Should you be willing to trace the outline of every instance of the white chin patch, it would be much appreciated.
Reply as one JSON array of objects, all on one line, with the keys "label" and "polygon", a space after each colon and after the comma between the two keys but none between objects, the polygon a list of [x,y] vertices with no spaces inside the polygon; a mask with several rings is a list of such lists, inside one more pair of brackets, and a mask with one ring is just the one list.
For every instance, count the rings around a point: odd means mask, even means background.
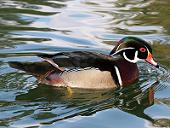
[{"label": "white chin patch", "polygon": [[139,61],[140,60],[142,60],[137,57],[138,55],[138,51],[136,51],[135,54],[134,59],[132,60],[127,57],[125,52],[123,52],[123,57],[128,61],[132,63],[135,63]]}]

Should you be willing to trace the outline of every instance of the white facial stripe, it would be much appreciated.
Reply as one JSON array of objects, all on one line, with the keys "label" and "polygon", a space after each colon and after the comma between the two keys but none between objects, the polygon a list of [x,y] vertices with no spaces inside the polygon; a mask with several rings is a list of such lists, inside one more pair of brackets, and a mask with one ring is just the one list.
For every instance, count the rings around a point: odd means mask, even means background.
[{"label": "white facial stripe", "polygon": [[131,60],[127,57],[125,52],[123,52],[123,57],[128,61],[132,63],[136,63],[137,61],[142,60],[138,58],[138,50],[137,52],[136,50],[135,55],[133,60]]},{"label": "white facial stripe", "polygon": [[135,54],[134,61],[136,62],[140,60],[138,57],[138,51],[136,51]]},{"label": "white facial stripe", "polygon": [[121,87],[123,85],[122,82],[121,76],[119,70],[117,66],[114,66],[118,80],[118,81]]},{"label": "white facial stripe", "polygon": [[124,50],[132,49],[136,49],[135,48],[129,47],[127,48],[123,48],[117,51],[113,54],[111,55],[113,56],[118,53]]},{"label": "white facial stripe", "polygon": [[118,50],[121,44],[120,43],[116,49],[116,52]]}]

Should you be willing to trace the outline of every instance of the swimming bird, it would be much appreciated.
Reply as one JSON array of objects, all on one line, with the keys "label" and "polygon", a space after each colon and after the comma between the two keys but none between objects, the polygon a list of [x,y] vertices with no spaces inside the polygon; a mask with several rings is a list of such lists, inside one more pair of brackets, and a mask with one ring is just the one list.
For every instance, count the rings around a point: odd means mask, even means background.
[{"label": "swimming bird", "polygon": [[31,74],[37,78],[40,83],[50,85],[57,86],[61,86],[74,88],[95,89],[110,89],[120,87],[124,87],[129,85],[137,81],[139,77],[139,72],[136,62],[143,60],[149,63],[158,68],[158,64],[154,61],[152,53],[152,49],[150,45],[144,40],[136,37],[126,37],[118,41],[116,45],[110,53],[111,54],[107,55],[101,53],[86,51],[82,51],[64,52],[53,54],[43,54],[37,55],[44,60],[40,62],[9,62],[11,67],[25,71]]}]

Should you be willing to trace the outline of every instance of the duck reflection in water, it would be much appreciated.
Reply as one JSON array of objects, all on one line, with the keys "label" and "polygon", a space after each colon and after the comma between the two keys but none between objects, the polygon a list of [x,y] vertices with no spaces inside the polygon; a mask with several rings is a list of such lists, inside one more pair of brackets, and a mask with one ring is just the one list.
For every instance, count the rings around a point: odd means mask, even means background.
[{"label": "duck reflection in water", "polygon": [[[83,116],[89,116],[99,111],[106,110],[106,109],[117,108],[125,112],[132,114],[149,121],[152,122],[154,121],[151,117],[144,113],[144,110],[154,104],[154,90],[157,84],[157,82],[153,82],[155,83],[147,85],[140,87],[139,88],[139,84],[135,84],[129,87],[112,91],[100,91],[96,90],[96,91],[81,89],[73,89],[74,92],[71,96],[66,90],[66,88],[61,87],[61,88],[50,86],[41,85],[34,89],[29,90],[27,94],[21,94],[16,97],[16,100],[21,101],[26,101],[32,103],[33,101],[37,104],[40,103],[40,107],[43,104],[48,102],[48,105],[43,105],[46,106],[43,110],[51,108],[55,109],[55,113],[59,113],[49,121],[47,122],[42,122],[44,123],[51,124],[51,123],[63,120],[72,118],[80,115]],[[61,108],[60,110],[61,105],[64,109],[63,114]],[[60,108],[56,110],[57,106],[58,107]],[[59,115],[61,116],[56,116]]]}]

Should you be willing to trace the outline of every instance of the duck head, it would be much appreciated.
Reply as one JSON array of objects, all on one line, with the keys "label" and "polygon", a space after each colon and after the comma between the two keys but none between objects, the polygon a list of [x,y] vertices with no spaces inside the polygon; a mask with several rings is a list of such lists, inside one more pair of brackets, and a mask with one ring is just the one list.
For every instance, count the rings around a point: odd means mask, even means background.
[{"label": "duck head", "polygon": [[150,45],[145,41],[136,37],[126,37],[122,39],[121,39],[110,53],[111,56],[117,55],[118,54],[124,57],[128,62],[135,63],[141,60],[144,60],[149,63],[153,65],[158,68],[160,66],[154,61],[152,53],[152,49]]}]

